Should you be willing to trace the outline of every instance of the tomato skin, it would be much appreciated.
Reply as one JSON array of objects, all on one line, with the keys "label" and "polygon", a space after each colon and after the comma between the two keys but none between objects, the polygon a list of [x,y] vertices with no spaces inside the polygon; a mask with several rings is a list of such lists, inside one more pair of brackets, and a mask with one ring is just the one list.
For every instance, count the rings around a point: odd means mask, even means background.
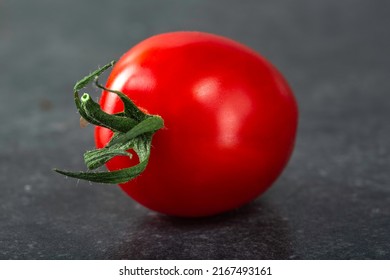
[{"label": "tomato skin", "polygon": [[[282,76],[269,62],[249,48],[224,37],[198,32],[173,32],[158,35],[145,40],[126,52],[115,65],[107,81],[107,88],[122,91],[147,113],[159,115],[164,119],[165,127],[154,135],[149,163],[143,174],[131,181],[120,185],[123,190],[136,201],[153,210],[169,215],[195,217],[217,214],[240,206],[252,200],[268,189],[280,174],[290,158],[294,145],[297,127],[298,113],[297,105],[291,90]],[[123,105],[116,94],[104,91],[100,101],[101,108],[108,113],[117,113],[123,110]],[[128,167],[137,163],[137,157],[130,158],[119,156],[107,162],[108,170],[116,170]],[[95,134],[96,146],[100,148],[107,144],[112,135],[111,131],[102,127],[96,127]]]}]

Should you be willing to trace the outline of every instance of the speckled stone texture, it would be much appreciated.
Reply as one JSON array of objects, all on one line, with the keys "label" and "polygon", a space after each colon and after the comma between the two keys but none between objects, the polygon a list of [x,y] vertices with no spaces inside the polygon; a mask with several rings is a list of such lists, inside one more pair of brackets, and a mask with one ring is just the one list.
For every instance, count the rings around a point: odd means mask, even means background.
[{"label": "speckled stone texture", "polygon": [[[0,259],[390,259],[390,85],[389,80],[390,70],[389,1],[344,0],[244,1],[223,0],[111,1],[52,1],[48,0],[22,1],[2,0],[0,6]],[[250,205],[223,215],[201,219],[177,219],[153,213],[132,201],[115,186],[93,185],[62,177],[50,170],[55,167],[77,170],[83,168],[81,153],[93,146],[92,127],[82,130],[78,126],[78,119],[71,92],[75,81],[92,70],[119,56],[137,42],[151,35],[172,30],[200,30],[228,36],[252,47],[273,62],[287,78],[296,94],[300,108],[300,127],[295,152],[285,172],[269,191]]]}]

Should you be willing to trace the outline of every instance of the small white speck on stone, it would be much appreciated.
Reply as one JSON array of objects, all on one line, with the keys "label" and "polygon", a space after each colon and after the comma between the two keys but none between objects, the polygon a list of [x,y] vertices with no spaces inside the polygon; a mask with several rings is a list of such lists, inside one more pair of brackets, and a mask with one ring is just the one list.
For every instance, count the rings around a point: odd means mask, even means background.
[{"label": "small white speck on stone", "polygon": [[381,212],[382,211],[378,208],[375,208],[371,209],[371,211],[372,214],[377,214]]},{"label": "small white speck on stone", "polygon": [[135,203],[134,208],[138,210],[142,208],[140,204],[136,204]]},{"label": "small white speck on stone", "polygon": [[27,185],[24,186],[24,190],[27,192],[30,192],[32,190],[32,186],[27,184]]},{"label": "small white speck on stone", "polygon": [[328,173],[326,170],[322,169],[319,170],[319,175],[323,177],[327,177]]},{"label": "small white speck on stone", "polygon": [[357,177],[354,181],[355,186],[360,187],[364,185],[364,183],[362,179],[358,178]]},{"label": "small white speck on stone", "polygon": [[152,213],[151,211],[147,213],[147,216],[154,217],[158,215],[157,213],[153,212]]}]

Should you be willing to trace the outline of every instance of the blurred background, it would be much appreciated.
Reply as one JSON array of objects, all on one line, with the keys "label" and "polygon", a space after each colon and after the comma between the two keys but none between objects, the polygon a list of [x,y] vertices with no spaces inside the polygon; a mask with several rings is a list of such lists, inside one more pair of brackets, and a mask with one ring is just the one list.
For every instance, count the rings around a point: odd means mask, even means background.
[{"label": "blurred background", "polygon": [[[269,1],[247,0],[196,0],[135,1],[49,0],[0,0],[0,259],[390,259],[390,162],[389,153],[390,126],[390,70],[389,1],[337,0],[279,0]],[[99,66],[118,58],[134,44],[154,34],[177,30],[197,30],[223,35],[244,43],[262,54],[284,74],[296,95],[300,109],[300,122],[296,150],[285,172],[267,193],[249,205],[226,214],[210,218],[185,220],[168,217],[151,212],[132,201],[115,186],[92,185],[63,178],[50,170],[54,167],[83,170],[82,153],[93,146],[93,128],[79,129],[79,118],[72,99],[72,88],[76,81]]]}]

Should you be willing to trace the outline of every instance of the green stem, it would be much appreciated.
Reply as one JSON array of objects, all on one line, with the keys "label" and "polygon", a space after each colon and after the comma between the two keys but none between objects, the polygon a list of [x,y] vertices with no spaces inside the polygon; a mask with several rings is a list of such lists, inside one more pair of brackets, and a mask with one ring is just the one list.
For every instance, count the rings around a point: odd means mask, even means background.
[{"label": "green stem", "polygon": [[[131,167],[120,170],[109,172],[73,172],[56,169],[54,171],[70,177],[101,183],[105,183],[114,184],[127,182],[141,174],[147,166],[150,154],[152,138],[155,132],[164,127],[164,121],[160,116],[147,114],[143,112],[122,92],[109,89],[103,86],[98,83],[98,78],[104,71],[113,66],[115,62],[112,62],[98,69],[78,82],[74,87],[74,98],[76,106],[81,116],[87,121],[92,124],[108,128],[112,130],[114,134],[111,140],[104,148],[88,151],[84,155],[84,160],[88,169],[95,169],[101,166],[111,159],[116,156],[132,156],[127,150],[132,149],[138,155],[139,163]],[[79,95],[79,91],[93,81],[101,89],[117,94],[124,105],[124,111],[116,114],[110,115],[103,111],[97,103],[93,101],[89,94],[84,93],[80,99]]]},{"label": "green stem", "polygon": [[88,119],[92,119],[95,124],[101,126],[106,127],[114,131],[125,132],[129,131],[133,127],[138,124],[134,119],[126,116],[122,117],[121,116],[113,115],[108,114],[101,110],[100,106],[90,98],[90,94],[84,93],[81,98],[80,108],[88,117]]},{"label": "green stem", "polygon": [[129,116],[133,116],[135,120],[140,121],[142,121],[145,117],[149,116],[148,115],[144,113],[134,104],[132,100],[127,97],[126,95],[119,91],[109,89],[100,84],[98,80],[99,76],[96,76],[95,81],[95,85],[103,90],[114,93],[119,96],[124,105],[124,114]]},{"label": "green stem", "polygon": [[100,183],[115,184],[124,183],[129,181],[135,178],[142,173],[145,169],[149,160],[151,143],[152,138],[151,136],[144,139],[136,139],[137,144],[135,145],[134,150],[138,155],[140,162],[135,166],[115,171],[107,172],[72,172],[61,170],[55,169],[53,170],[63,175],[79,179],[87,180],[93,182]]}]

